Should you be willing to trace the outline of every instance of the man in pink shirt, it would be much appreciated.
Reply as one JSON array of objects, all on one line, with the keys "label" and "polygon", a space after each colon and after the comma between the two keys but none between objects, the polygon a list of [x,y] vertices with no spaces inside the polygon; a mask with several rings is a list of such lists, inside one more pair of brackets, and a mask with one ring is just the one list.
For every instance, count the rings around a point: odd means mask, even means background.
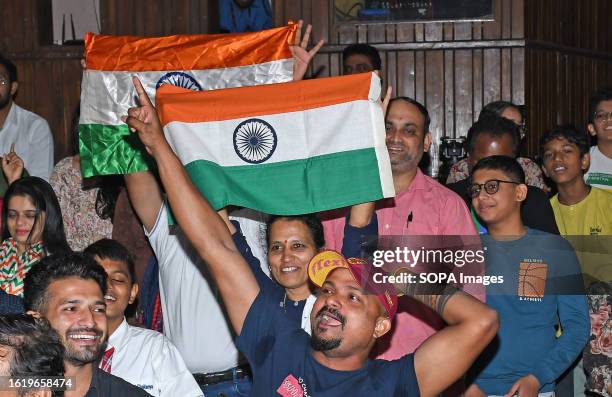
[{"label": "man in pink shirt", "polygon": [[[377,215],[380,235],[476,235],[477,233],[469,211],[463,201],[458,195],[422,173],[418,166],[424,152],[428,151],[432,139],[429,130],[430,119],[426,108],[415,100],[404,97],[397,97],[390,101],[385,119],[386,127],[386,144],[390,158],[396,195],[394,199],[381,200],[377,204]],[[444,326],[443,320],[433,311],[425,308],[408,298],[401,298],[398,313],[392,332],[378,340],[373,352],[376,358],[391,360],[413,352],[426,339]],[[346,211],[342,209],[326,213],[323,220],[327,248],[341,251]]]}]

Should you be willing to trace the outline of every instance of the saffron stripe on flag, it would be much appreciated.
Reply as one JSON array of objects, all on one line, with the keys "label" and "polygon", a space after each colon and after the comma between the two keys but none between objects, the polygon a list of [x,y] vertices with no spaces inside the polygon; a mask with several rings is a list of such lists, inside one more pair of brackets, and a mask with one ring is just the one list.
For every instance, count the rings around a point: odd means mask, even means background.
[{"label": "saffron stripe on flag", "polygon": [[360,100],[378,100],[381,90],[379,77],[373,78],[372,72],[353,75],[268,85],[262,85],[221,90],[196,92],[169,85],[163,85],[157,91],[157,110],[163,126],[172,121],[191,123],[226,120],[301,111]]},{"label": "saffron stripe on flag", "polygon": [[290,22],[287,26],[250,33],[203,35],[178,35],[161,37],[113,36],[87,33],[85,40],[85,48],[87,69],[135,72],[157,70],[163,71],[174,70],[190,70],[224,68],[250,65],[277,60],[293,58],[288,46],[293,44],[298,25]]}]

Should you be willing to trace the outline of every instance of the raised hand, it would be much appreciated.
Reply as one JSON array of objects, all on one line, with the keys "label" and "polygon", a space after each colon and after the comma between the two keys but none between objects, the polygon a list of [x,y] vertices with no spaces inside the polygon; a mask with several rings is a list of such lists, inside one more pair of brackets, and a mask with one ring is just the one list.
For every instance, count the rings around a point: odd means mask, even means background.
[{"label": "raised hand", "polygon": [[13,142],[9,153],[4,155],[2,159],[2,170],[4,174],[9,185],[21,177],[24,169],[24,163],[22,159],[16,154],[15,149],[15,145]]},{"label": "raised hand", "polygon": [[294,59],[293,76],[293,80],[296,81],[302,80],[312,59],[323,45],[325,42],[322,38],[310,51],[306,50],[312,29],[312,25],[308,24],[302,39],[301,35],[303,24],[303,20],[300,20],[298,24],[298,29],[295,36],[294,44],[289,47]]},{"label": "raised hand", "polygon": [[130,128],[131,132],[137,132],[141,141],[145,145],[146,149],[151,155],[155,156],[157,150],[169,147],[162,130],[161,124],[155,109],[138,78],[134,76],[132,79],[136,90],[140,105],[139,107],[133,107],[128,109],[128,116],[123,116],[122,119]]}]

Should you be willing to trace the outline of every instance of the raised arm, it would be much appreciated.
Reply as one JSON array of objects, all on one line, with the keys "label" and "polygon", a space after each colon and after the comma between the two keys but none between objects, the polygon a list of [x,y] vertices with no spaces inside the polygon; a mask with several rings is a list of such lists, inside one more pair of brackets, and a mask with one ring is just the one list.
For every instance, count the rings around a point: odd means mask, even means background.
[{"label": "raised arm", "polygon": [[124,175],[124,178],[130,201],[137,215],[147,231],[151,232],[154,226],[161,207],[163,203],[162,193],[156,179],[150,171],[145,171],[136,173]]},{"label": "raised arm", "polygon": [[436,396],[452,384],[464,374],[481,352],[495,336],[498,328],[498,318],[496,312],[470,295],[449,287],[436,291],[437,295],[420,295],[418,291],[414,290],[416,284],[410,284],[407,294],[438,312],[446,322],[448,326],[427,339],[415,352],[414,365],[422,397]]},{"label": "raised arm", "polygon": [[232,324],[237,333],[241,333],[243,323],[251,305],[259,292],[259,288],[253,275],[234,243],[226,224],[194,186],[183,166],[165,139],[158,116],[139,80],[135,76],[133,80],[141,106],[136,108],[130,108],[124,120],[132,130],[136,132],[148,151],[156,160],[162,182],[165,188],[174,216],[198,253],[208,265],[221,293]]}]

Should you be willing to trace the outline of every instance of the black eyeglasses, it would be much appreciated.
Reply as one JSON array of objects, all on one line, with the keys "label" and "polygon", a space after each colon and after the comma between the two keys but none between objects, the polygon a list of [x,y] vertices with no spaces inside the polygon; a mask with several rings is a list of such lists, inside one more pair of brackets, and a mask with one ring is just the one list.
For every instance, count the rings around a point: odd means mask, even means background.
[{"label": "black eyeglasses", "polygon": [[491,195],[497,193],[499,189],[501,183],[507,183],[519,185],[521,183],[511,181],[495,180],[489,180],[482,184],[472,184],[468,186],[467,191],[468,197],[473,198],[478,197],[483,187],[486,193]]}]

